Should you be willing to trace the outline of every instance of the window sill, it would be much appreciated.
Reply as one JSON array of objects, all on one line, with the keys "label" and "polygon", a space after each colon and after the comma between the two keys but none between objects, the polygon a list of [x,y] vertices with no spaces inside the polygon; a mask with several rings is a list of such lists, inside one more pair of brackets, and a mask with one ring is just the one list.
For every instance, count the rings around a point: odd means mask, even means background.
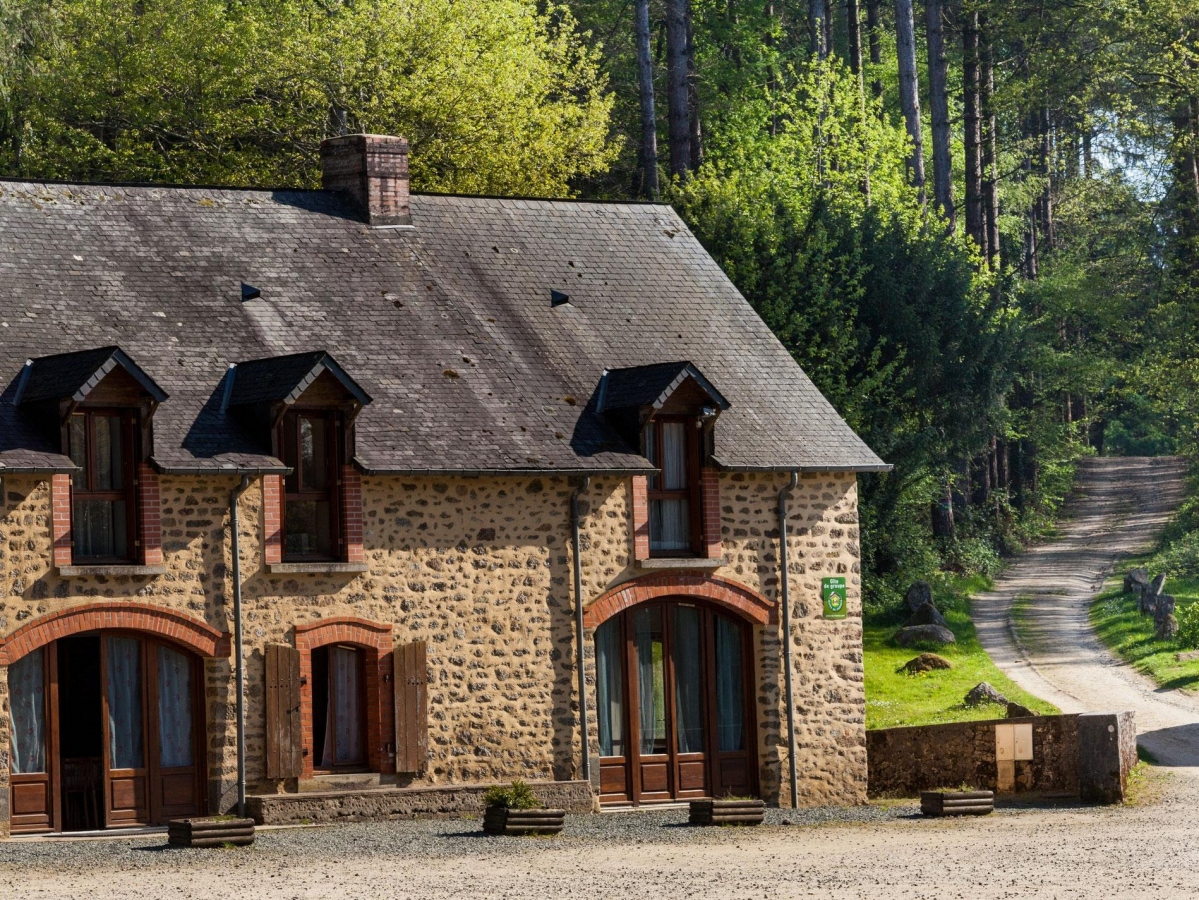
[{"label": "window sill", "polygon": [[277,563],[267,565],[267,569],[270,574],[323,574],[364,573],[369,571],[368,563],[355,563],[331,561],[325,562]]},{"label": "window sill", "polygon": [[114,564],[60,566],[57,571],[63,577],[114,576],[138,576],[151,577],[166,574],[166,566],[154,565]]},{"label": "window sill", "polygon": [[647,559],[637,560],[634,565],[638,568],[648,570],[664,570],[697,569],[707,570],[716,569],[728,565],[728,560],[723,557],[712,558],[700,557],[652,557]]}]

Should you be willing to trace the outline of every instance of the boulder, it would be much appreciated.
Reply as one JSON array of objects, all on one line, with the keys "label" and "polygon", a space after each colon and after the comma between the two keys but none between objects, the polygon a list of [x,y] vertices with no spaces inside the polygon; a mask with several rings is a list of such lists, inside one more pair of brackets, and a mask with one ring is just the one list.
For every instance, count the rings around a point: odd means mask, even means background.
[{"label": "boulder", "polygon": [[1149,584],[1149,577],[1146,569],[1138,567],[1125,574],[1123,587],[1126,593],[1131,593],[1135,594],[1139,597],[1141,590]]},{"label": "boulder", "polygon": [[931,587],[926,581],[916,581],[911,584],[906,593],[906,602],[909,608],[913,612],[917,612],[924,604],[934,604]]},{"label": "boulder", "polygon": [[897,631],[893,638],[896,644],[905,647],[923,643],[938,644],[949,644],[956,643],[956,638],[951,630],[943,626],[932,624],[907,626]]},{"label": "boulder", "polygon": [[1166,578],[1165,574],[1159,574],[1150,584],[1141,588],[1139,596],[1140,602],[1140,607],[1142,614],[1156,616],[1158,603],[1163,591]]},{"label": "boulder", "polygon": [[991,685],[986,682],[981,682],[969,691],[964,700],[966,706],[975,707],[987,703],[1007,706],[1009,701]]},{"label": "boulder", "polygon": [[1155,622],[1155,636],[1157,640],[1162,641],[1172,640],[1177,636],[1178,628],[1178,622],[1176,618],[1173,614],[1169,614],[1164,617],[1158,617]]},{"label": "boulder", "polygon": [[1007,704],[1006,718],[1014,718],[1033,717],[1039,715],[1036,712],[1020,704],[1010,701]]},{"label": "boulder", "polygon": [[946,628],[948,627],[947,623],[943,616],[939,613],[931,602],[922,605],[908,620],[905,624],[906,626],[931,625],[937,625]]},{"label": "boulder", "polygon": [[901,670],[910,675],[916,675],[931,671],[952,669],[951,663],[939,655],[932,653],[923,653],[902,665]]}]

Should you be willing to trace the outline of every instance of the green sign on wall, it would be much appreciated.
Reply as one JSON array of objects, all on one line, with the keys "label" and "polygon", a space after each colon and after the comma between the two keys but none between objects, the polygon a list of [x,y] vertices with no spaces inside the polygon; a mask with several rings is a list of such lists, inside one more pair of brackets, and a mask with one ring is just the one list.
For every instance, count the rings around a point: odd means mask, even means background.
[{"label": "green sign on wall", "polygon": [[822,579],[822,589],[824,613],[824,619],[840,619],[846,617],[846,579],[842,577],[827,577]]}]

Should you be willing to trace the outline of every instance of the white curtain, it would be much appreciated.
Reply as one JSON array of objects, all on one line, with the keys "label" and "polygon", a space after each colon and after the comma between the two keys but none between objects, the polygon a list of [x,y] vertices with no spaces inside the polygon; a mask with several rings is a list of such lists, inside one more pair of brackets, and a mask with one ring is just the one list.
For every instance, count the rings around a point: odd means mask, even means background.
[{"label": "white curtain", "polygon": [[325,743],[322,753],[322,768],[364,761],[366,756],[363,748],[361,694],[361,654],[353,648],[333,647],[329,650],[329,695]]},{"label": "white curtain", "polygon": [[700,612],[696,607],[679,605],[674,608],[674,628],[672,653],[675,679],[678,753],[694,753],[703,752],[703,719],[700,623]]},{"label": "white curtain", "polygon": [[142,694],[140,664],[141,642],[135,638],[109,637],[107,641],[108,714],[110,741],[110,764],[113,769],[133,769],[143,767]]},{"label": "white curtain", "polygon": [[742,658],[742,633],[740,625],[722,617],[717,617],[715,630],[717,698],[718,749],[723,752],[743,750],[744,710],[743,665]]},{"label": "white curtain", "polygon": [[635,644],[637,653],[640,713],[640,752],[645,755],[665,752],[665,714],[662,645],[659,610],[655,608],[638,609],[634,615]]},{"label": "white curtain", "polygon": [[652,549],[664,551],[685,551],[691,549],[691,527],[689,503],[686,499],[655,499],[650,502],[650,530]]},{"label": "white curtain", "polygon": [[663,457],[661,466],[664,478],[663,490],[688,490],[687,441],[686,422],[666,422],[661,425],[662,429]]},{"label": "white curtain", "polygon": [[176,650],[160,645],[157,652],[160,761],[162,767],[184,767],[193,765],[192,705],[191,665],[189,658]]},{"label": "white curtain", "polygon": [[12,716],[12,771],[14,775],[46,772],[44,650],[39,648],[23,657],[8,668],[8,678]]},{"label": "white curtain", "polygon": [[620,621],[614,618],[602,624],[595,632],[597,677],[597,714],[601,756],[623,756],[625,752],[623,730],[623,675]]}]

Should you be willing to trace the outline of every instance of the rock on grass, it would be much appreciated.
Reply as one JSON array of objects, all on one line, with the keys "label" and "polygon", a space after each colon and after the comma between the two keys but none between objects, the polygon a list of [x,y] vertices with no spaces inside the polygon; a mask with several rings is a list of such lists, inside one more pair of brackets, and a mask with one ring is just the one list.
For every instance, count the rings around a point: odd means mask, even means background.
[{"label": "rock on grass", "polygon": [[901,670],[910,675],[916,675],[931,671],[952,669],[952,665],[949,661],[934,653],[923,653],[902,665]]}]

